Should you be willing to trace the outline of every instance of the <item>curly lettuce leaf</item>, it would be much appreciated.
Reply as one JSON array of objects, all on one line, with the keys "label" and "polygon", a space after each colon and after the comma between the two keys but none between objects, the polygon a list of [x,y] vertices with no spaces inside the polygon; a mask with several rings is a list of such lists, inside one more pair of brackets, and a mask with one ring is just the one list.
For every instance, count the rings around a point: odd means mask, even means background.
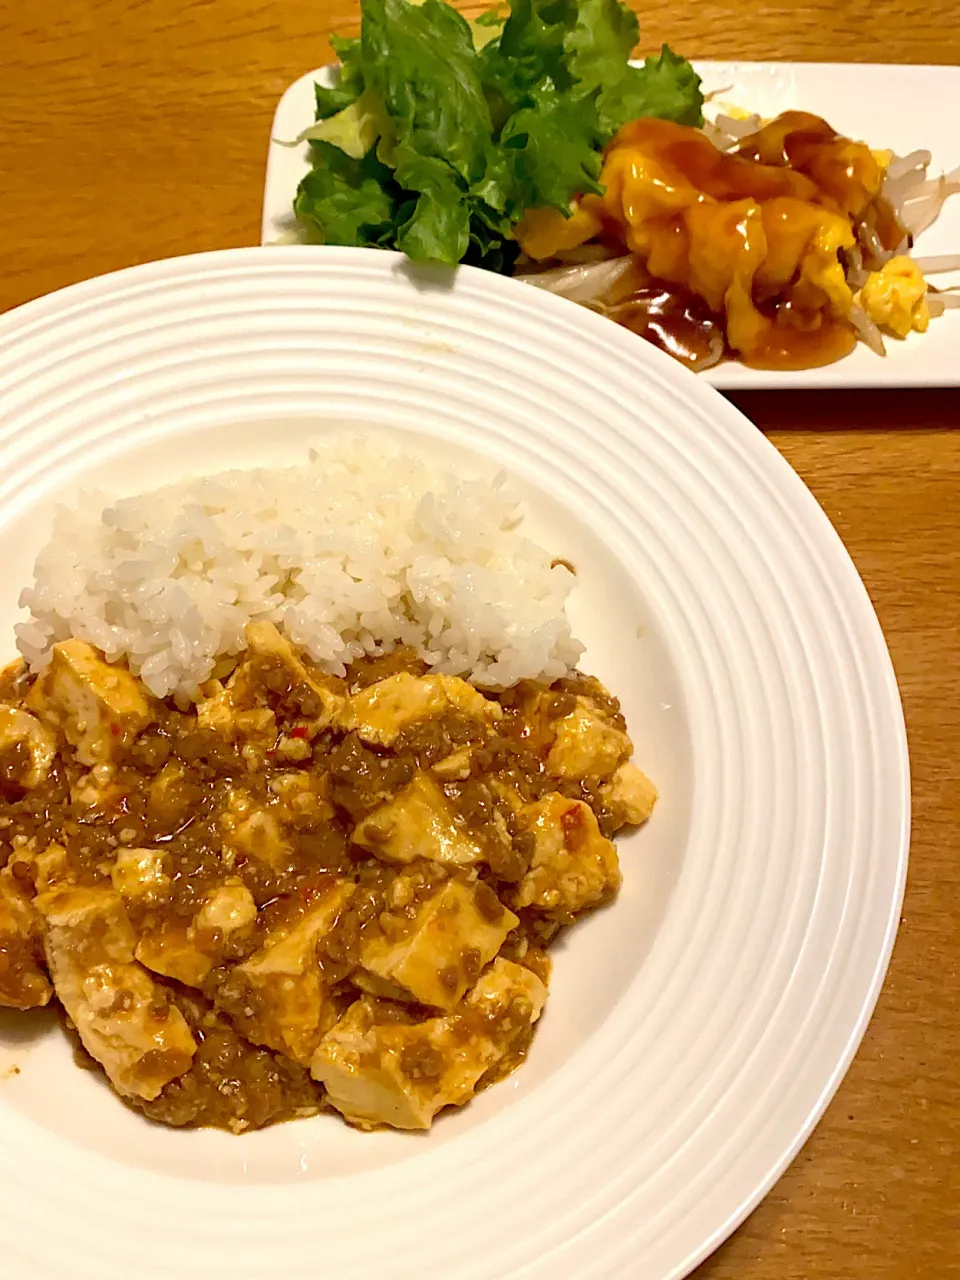
[{"label": "curly lettuce leaf", "polygon": [[339,148],[354,159],[362,159],[380,139],[387,125],[386,118],[375,95],[369,90],[338,112],[315,124],[303,133],[297,141],[324,142]]},{"label": "curly lettuce leaf", "polygon": [[398,200],[398,193],[391,172],[378,162],[373,152],[357,161],[330,143],[316,141],[313,145],[316,156],[315,167],[301,180],[294,205],[295,215],[328,243],[367,247],[385,245],[393,232]]},{"label": "curly lettuce leaf", "polygon": [[300,219],[330,242],[397,247],[417,261],[450,263],[469,261],[496,270],[509,270],[518,253],[511,229],[528,208],[550,206],[566,212],[574,196],[598,191],[603,147],[624,122],[641,115],[654,115],[692,125],[702,122],[699,81],[689,64],[666,49],[637,69],[628,64],[638,33],[637,19],[622,0],[514,0],[504,21],[499,11],[471,23],[443,0],[361,0],[361,37],[333,42],[342,64],[339,82],[331,88],[317,87],[317,124],[300,136],[312,139],[315,173],[302,182],[295,208]]},{"label": "curly lettuce leaf", "polygon": [[650,116],[672,121],[678,124],[698,127],[703,124],[701,80],[688,61],[673,53],[665,44],[658,57],[648,57],[641,68],[627,67],[621,78],[604,89],[599,96],[597,106],[602,131],[608,138],[630,120]]},{"label": "curly lettuce leaf", "polygon": [[466,189],[448,164],[438,158],[420,155],[407,145],[399,145],[395,153],[395,179],[406,192],[418,194],[410,214],[397,229],[397,247],[414,261],[435,262],[453,265],[461,261],[467,252],[470,236],[470,211]]},{"label": "curly lettuce leaf", "polygon": [[592,104],[571,100],[548,81],[536,91],[531,106],[520,109],[508,121],[501,134],[502,152],[513,180],[514,204],[522,209],[549,205],[567,214],[572,194],[602,193],[599,181],[602,157],[596,145],[597,123]]},{"label": "curly lettuce leaf", "polygon": [[377,155],[394,170],[394,180],[408,197],[396,231],[396,246],[416,261],[454,263],[464,260],[470,246],[473,206],[478,199],[504,200],[495,175],[488,172],[495,157],[491,117],[479,72],[478,56],[470,24],[442,0],[427,0],[416,7],[403,0],[364,0],[361,42],[365,85],[379,98],[388,124]]},{"label": "curly lettuce leaf", "polygon": [[481,52],[480,71],[495,123],[503,125],[511,114],[528,104],[529,95],[546,79],[562,90],[570,88],[570,80],[564,62],[564,42],[576,19],[577,0],[514,0],[499,39],[488,43]]},{"label": "curly lettuce leaf", "polygon": [[639,38],[639,21],[635,13],[619,0],[581,0],[572,26],[564,38],[564,51],[568,73],[580,93],[587,92],[620,80]]},{"label": "curly lettuce leaf", "polygon": [[468,24],[456,10],[439,0],[428,0],[416,7],[405,0],[363,0],[362,45],[365,83],[379,95],[399,143],[422,155],[441,159],[468,184],[483,177],[492,131],[489,110],[478,70],[478,59]]},{"label": "curly lettuce leaf", "polygon": [[435,187],[429,186],[420,191],[410,216],[397,228],[396,247],[413,261],[454,266],[464,259],[470,242],[470,214],[465,202],[459,199],[451,199],[449,189],[442,185]]},{"label": "curly lettuce leaf", "polygon": [[588,112],[595,102],[601,146],[627,121],[647,114],[694,126],[702,124],[702,97],[699,78],[689,63],[664,46],[659,58],[648,58],[642,67],[631,67],[628,63],[639,38],[639,22],[634,12],[621,0],[516,0],[499,40],[485,47],[480,61],[485,84],[494,104],[494,114],[502,116],[529,106],[531,97],[547,80],[566,98]]},{"label": "curly lettuce leaf", "polygon": [[331,87],[315,84],[316,116],[316,121],[324,121],[335,116],[356,102],[360,95],[349,88],[345,89],[338,84]]},{"label": "curly lettuce leaf", "polygon": [[347,39],[332,36],[330,43],[340,63],[336,84],[331,87],[315,84],[316,120],[322,121],[344,110],[359,99],[365,88],[361,62],[361,42],[359,38]]},{"label": "curly lettuce leaf", "polygon": [[490,207],[481,200],[474,203],[470,231],[470,243],[463,262],[505,275],[511,271],[520,252],[518,243],[513,239],[511,219],[499,211]]}]

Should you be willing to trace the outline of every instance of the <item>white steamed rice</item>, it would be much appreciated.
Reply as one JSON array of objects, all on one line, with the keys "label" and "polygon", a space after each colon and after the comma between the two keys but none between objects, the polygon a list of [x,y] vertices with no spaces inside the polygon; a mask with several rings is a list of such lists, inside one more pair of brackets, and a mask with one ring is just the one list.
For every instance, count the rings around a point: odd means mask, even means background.
[{"label": "white steamed rice", "polygon": [[245,624],[254,619],[272,620],[329,673],[342,674],[346,664],[359,656],[384,652],[398,643],[413,645],[435,671],[463,675],[484,686],[509,686],[524,678],[553,681],[574,666],[583,648],[572,636],[563,605],[576,579],[518,531],[519,503],[500,474],[456,475],[401,453],[382,438],[333,435],[311,452],[309,465],[273,470],[231,471],[108,502],[102,494],[84,494],[77,506],[58,510],[52,538],[37,557],[34,585],[22,592],[21,603],[32,616],[17,627],[18,648],[35,671],[47,664],[53,643],[72,636],[88,641],[114,660],[124,657],[156,696],[192,700],[223,658],[243,650]]}]

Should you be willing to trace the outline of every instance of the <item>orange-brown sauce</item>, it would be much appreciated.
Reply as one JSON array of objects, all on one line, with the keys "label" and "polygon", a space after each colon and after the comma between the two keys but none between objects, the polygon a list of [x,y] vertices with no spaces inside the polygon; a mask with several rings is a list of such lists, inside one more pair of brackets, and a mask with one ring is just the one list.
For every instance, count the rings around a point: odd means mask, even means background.
[{"label": "orange-brown sauce", "polygon": [[852,295],[845,281],[842,256],[857,244],[857,228],[863,223],[873,228],[885,250],[898,247],[905,235],[890,206],[880,196],[884,171],[867,146],[838,135],[826,122],[808,113],[786,112],[743,141],[732,153],[724,153],[701,131],[656,119],[640,119],[625,125],[608,146],[601,178],[606,193],[583,197],[568,220],[554,210],[531,210],[517,232],[522,248],[540,262],[592,240],[634,253],[647,278],[631,289],[621,284],[605,302],[611,317],[645,335],[695,369],[719,359],[716,331],[721,327],[728,349],[744,362],[760,368],[799,369],[830,363],[851,351],[857,336],[849,317]]},{"label": "orange-brown sauce", "polygon": [[883,170],[868,148],[839,134],[823,119],[807,112],[787,111],[766,124],[739,144],[729,158],[732,163],[744,159],[807,179],[812,185],[812,194],[805,197],[827,203],[848,216],[858,216],[878,194],[883,180]]}]

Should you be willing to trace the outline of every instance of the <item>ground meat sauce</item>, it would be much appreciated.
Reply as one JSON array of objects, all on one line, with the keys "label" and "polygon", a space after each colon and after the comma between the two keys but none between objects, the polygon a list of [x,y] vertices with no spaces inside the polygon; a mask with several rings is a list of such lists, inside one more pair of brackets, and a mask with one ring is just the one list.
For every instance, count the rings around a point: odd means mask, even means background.
[{"label": "ground meat sauce", "polygon": [[[217,1015],[208,1001],[197,993],[169,983],[173,1001],[183,1013],[199,1047],[190,1069],[166,1086],[160,1096],[153,1101],[126,1099],[130,1105],[155,1121],[176,1127],[214,1127],[238,1131],[262,1127],[279,1121],[313,1115],[323,1109],[322,1089],[311,1079],[309,1071],[280,1054],[259,1048],[237,1035],[229,1021]],[[75,1062],[84,1069],[99,1071],[99,1065],[84,1048],[70,1023],[66,1026],[74,1047]]]},{"label": "ground meat sauce", "polygon": [[[165,1049],[150,1050],[137,1068],[163,1085],[122,1094],[151,1119],[175,1126],[208,1125],[240,1131],[315,1113],[325,1106],[325,1087],[311,1076],[310,1061],[324,1035],[359,1001],[377,1026],[416,1027],[443,1016],[452,1038],[503,1035],[507,1048],[480,1076],[477,1088],[501,1077],[523,1060],[534,1029],[510,1004],[470,1011],[466,996],[493,959],[472,936],[437,962],[435,996],[425,997],[395,960],[435,905],[441,923],[452,885],[467,889],[479,932],[501,929],[495,954],[547,983],[550,965],[546,947],[581,906],[560,906],[528,884],[538,848],[537,803],[552,794],[589,806],[607,836],[628,820],[609,779],[631,750],[619,705],[596,680],[576,673],[548,688],[527,683],[487,697],[478,710],[452,696],[421,714],[401,715],[395,732],[344,721],[339,708],[394,679],[416,696],[427,669],[408,649],[354,663],[344,679],[329,678],[279,640],[275,652],[247,652],[224,682],[205,686],[200,710],[159,702],[136,683],[148,710],[136,732],[112,722],[106,747],[83,746],[81,730],[53,708],[53,695],[17,662],[0,673],[0,707],[14,709],[52,744],[43,780],[24,784],[42,749],[39,736],[0,737],[0,1005],[29,1008],[63,992],[51,951],[57,920],[50,887],[89,892],[89,902],[114,902],[131,941],[118,943],[103,924],[93,929],[89,964],[99,949],[148,976],[155,1024],[173,1019],[196,1048],[188,1069],[163,1082]],[[584,707],[605,735],[604,774],[571,773],[560,758],[558,725],[572,723]],[[440,829],[435,859],[402,842],[405,797],[440,805],[450,831]],[[442,1053],[426,1038],[406,1044],[396,1061],[412,1088],[425,1089],[445,1071]],[[96,1059],[99,1041],[77,1016],[78,1029]],[[116,1008],[127,1013],[136,997],[130,989],[117,996]],[[568,823],[556,837],[575,855]],[[611,897],[614,883],[581,908]],[[609,740],[624,744],[610,766]],[[424,831],[440,821],[423,809]]]}]

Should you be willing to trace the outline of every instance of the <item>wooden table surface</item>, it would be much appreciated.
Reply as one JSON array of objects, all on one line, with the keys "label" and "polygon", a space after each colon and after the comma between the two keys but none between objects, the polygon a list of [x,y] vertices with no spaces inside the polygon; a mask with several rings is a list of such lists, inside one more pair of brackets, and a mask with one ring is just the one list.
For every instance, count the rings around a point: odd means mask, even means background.
[{"label": "wooden table surface", "polygon": [[[914,829],[907,900],[889,977],[861,1051],[826,1116],[789,1171],[743,1227],[697,1272],[698,1280],[942,1280],[960,1274],[960,776],[955,754],[960,737],[960,393],[744,395],[737,400],[802,475],[836,525],[867,584],[889,641],[904,700],[912,756]],[[0,0],[0,310],[90,275],[172,254],[257,243],[266,146],[272,111],[287,84],[329,58],[327,32],[357,30],[359,0]],[[956,0],[761,0],[756,6],[725,0],[683,4],[651,0],[643,14],[645,48],[666,40],[690,57],[960,63],[960,30]]]}]

